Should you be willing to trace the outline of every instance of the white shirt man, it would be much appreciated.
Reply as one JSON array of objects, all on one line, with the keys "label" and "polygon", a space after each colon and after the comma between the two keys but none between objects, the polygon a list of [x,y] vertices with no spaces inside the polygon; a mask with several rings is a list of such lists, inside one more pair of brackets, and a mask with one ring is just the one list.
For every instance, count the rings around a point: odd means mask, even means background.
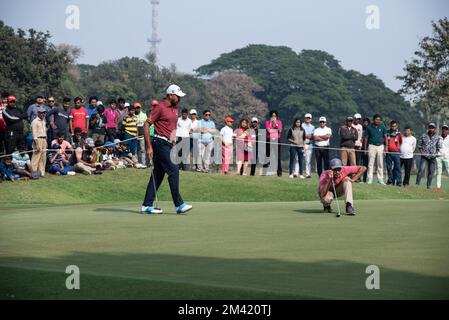
[{"label": "white shirt man", "polygon": [[441,188],[441,179],[443,171],[443,168],[445,168],[449,175],[449,128],[447,125],[443,125],[442,130],[442,134],[440,138],[442,140],[441,143],[442,147],[440,151],[440,156],[436,158],[437,166],[437,187],[435,188],[438,192]]},{"label": "white shirt man", "polygon": [[178,119],[177,126],[176,137],[181,138],[190,138],[190,131],[192,127],[192,121],[191,119],[187,117],[187,113],[186,115],[186,118],[181,117]]},{"label": "white shirt man", "polygon": [[[304,129],[306,134],[306,138],[305,143],[307,146],[305,153],[305,169],[306,176],[307,178],[311,178],[311,167],[313,151],[313,142],[312,138],[314,133],[315,127],[311,122],[312,122],[312,115],[309,113],[305,115],[305,120],[302,125],[303,129]],[[295,171],[297,174],[299,170],[299,166],[298,164],[297,168],[295,164]]]},{"label": "white shirt man", "polygon": [[410,177],[413,164],[414,152],[416,148],[417,141],[415,137],[413,136],[409,127],[405,127],[404,134],[402,137],[402,143],[400,147],[400,151],[401,167],[404,166],[404,172],[403,187],[407,187],[409,184]]}]

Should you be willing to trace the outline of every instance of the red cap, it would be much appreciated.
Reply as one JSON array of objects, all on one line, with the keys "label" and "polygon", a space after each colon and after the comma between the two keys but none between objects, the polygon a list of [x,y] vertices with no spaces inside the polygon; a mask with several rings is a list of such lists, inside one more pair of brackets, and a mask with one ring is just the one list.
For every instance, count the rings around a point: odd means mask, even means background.
[{"label": "red cap", "polygon": [[224,122],[234,122],[234,120],[230,117],[226,117],[228,118],[225,118]]},{"label": "red cap", "polygon": [[16,101],[16,97],[14,96],[8,96],[7,99],[8,102],[12,101]]},{"label": "red cap", "polygon": [[152,100],[151,103],[152,107],[153,105],[157,105],[160,103],[156,100]]}]

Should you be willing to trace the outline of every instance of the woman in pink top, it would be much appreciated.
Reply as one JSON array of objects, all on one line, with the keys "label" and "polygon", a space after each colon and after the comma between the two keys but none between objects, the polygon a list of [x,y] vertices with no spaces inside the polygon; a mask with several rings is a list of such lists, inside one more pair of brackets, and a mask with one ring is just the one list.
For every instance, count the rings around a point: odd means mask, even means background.
[{"label": "woman in pink top", "polygon": [[120,113],[117,109],[117,105],[116,101],[113,99],[109,101],[109,107],[105,109],[104,114],[105,117],[107,121],[106,124],[106,140],[109,141],[114,141],[117,135],[116,130],[116,123],[117,119],[120,115]]},{"label": "woman in pink top", "polygon": [[249,120],[244,118],[240,122],[239,127],[234,131],[234,135],[236,140],[237,158],[237,175],[247,176],[248,161],[251,161],[254,157],[254,149],[255,133],[253,129],[249,128]]},{"label": "woman in pink top", "polygon": [[[278,118],[278,111],[270,111],[270,120],[265,121],[265,127],[267,131],[267,142],[266,155],[269,159],[271,152],[276,153],[276,147],[277,149],[277,174],[279,177],[282,176],[281,159],[281,144],[280,146],[281,139],[281,135],[283,128],[282,122]],[[266,164],[265,167],[269,167]]]}]

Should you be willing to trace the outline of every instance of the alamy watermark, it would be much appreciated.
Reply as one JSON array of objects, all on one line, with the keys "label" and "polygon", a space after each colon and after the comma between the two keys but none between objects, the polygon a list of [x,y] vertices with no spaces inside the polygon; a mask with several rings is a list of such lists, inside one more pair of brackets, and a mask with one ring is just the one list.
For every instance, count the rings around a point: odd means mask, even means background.
[{"label": "alamy watermark", "polygon": [[365,25],[368,30],[379,30],[380,28],[380,8],[376,5],[370,5],[366,7],[366,11],[365,11],[368,16],[365,21]]},{"label": "alamy watermark", "polygon": [[371,290],[379,290],[380,288],[380,270],[378,266],[374,265],[368,265],[364,273],[369,274],[365,282],[365,285],[366,289]]},{"label": "alamy watermark", "polygon": [[70,265],[66,267],[65,273],[70,275],[66,278],[65,284],[67,289],[70,290],[79,290],[80,288],[80,270],[78,266],[74,265]]},{"label": "alamy watermark", "polygon": [[68,5],[66,8],[65,12],[66,16],[65,25],[68,30],[79,30],[80,28],[80,8],[76,5]]}]

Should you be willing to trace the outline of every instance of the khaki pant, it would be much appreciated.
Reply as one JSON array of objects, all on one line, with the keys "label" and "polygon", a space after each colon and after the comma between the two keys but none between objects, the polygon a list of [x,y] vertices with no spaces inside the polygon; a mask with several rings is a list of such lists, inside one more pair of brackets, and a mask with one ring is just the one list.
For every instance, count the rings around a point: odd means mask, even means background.
[{"label": "khaki pant", "polygon": [[[342,182],[335,186],[337,197],[344,195],[345,203],[349,203],[353,205],[352,183],[350,178],[346,177]],[[321,198],[321,202],[327,205],[331,204],[334,198],[334,196],[333,192],[329,191],[325,196],[324,198]]]},{"label": "khaki pant", "polygon": [[35,143],[34,141],[33,144],[33,149],[35,149],[39,146],[40,151],[34,151],[32,157],[31,162],[31,166],[34,172],[40,171],[41,175],[41,176],[45,176],[46,159],[46,155],[47,143],[46,139],[38,138]]},{"label": "khaki pant", "polygon": [[[355,166],[356,164],[356,157],[355,150],[353,149],[342,147],[341,152],[341,160],[344,166],[349,165],[351,166]],[[349,164],[348,164],[348,160],[349,160]]]},{"label": "khaki pant", "polygon": [[383,181],[383,167],[384,161],[383,157],[384,149],[384,145],[377,146],[375,145],[369,145],[368,148],[368,156],[369,160],[368,169],[368,181],[372,181],[373,177],[374,167],[374,163],[377,162],[377,177],[379,181]]}]

